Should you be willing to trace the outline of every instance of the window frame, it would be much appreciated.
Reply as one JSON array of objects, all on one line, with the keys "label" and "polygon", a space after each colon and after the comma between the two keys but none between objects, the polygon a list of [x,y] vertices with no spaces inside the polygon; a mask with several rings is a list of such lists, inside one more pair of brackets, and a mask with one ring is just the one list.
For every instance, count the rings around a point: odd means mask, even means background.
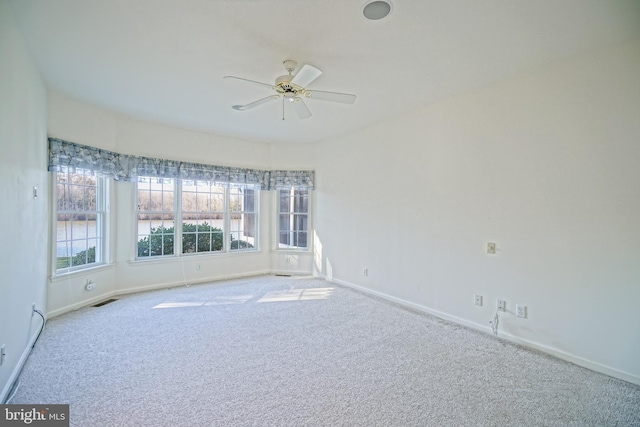
[{"label": "window frame", "polygon": [[[138,204],[139,200],[138,181],[134,181],[134,204],[135,238],[133,252],[135,262],[144,262],[154,260],[173,258],[207,256],[217,256],[260,251],[259,229],[260,219],[260,190],[252,189],[248,186],[236,185],[218,185],[223,190],[222,233],[222,250],[206,251],[183,252],[183,224],[187,221],[191,223],[192,219],[184,220],[185,213],[189,216],[199,213],[197,206],[195,210],[183,211],[183,182],[203,182],[202,180],[174,179],[173,181],[174,193],[174,247],[173,254],[148,256],[139,256],[138,251],[139,235]],[[231,216],[236,213],[246,213],[248,211],[232,212],[230,207],[231,191],[235,188],[243,188],[253,191],[254,203],[253,215],[254,221],[254,246],[250,248],[233,249],[231,242]],[[159,179],[147,176],[138,178],[149,179]],[[219,211],[213,211],[208,214],[219,214]]]},{"label": "window frame", "polygon": [[[312,250],[313,241],[311,233],[312,227],[312,205],[313,191],[309,189],[291,187],[287,189],[279,189],[275,191],[274,199],[275,201],[275,212],[273,224],[275,250],[281,252],[311,252]],[[300,191],[307,191],[307,209],[305,213],[301,213],[300,211],[295,211],[295,208],[290,209],[286,214],[292,217],[296,215],[306,215],[306,247],[293,246],[281,247],[280,237],[281,233],[280,226],[280,215],[285,214],[281,209],[280,199],[282,190],[290,192],[290,197],[293,202],[295,196],[295,192]],[[292,230],[288,230],[289,233],[296,232]]]},{"label": "window frame", "polygon": [[[108,179],[87,169],[79,168],[74,169],[66,167],[61,170],[53,172],[50,182],[51,206],[52,210],[50,244],[51,251],[50,260],[51,266],[50,270],[52,279],[106,266],[110,263],[109,243],[110,221],[110,208],[111,186]],[[96,203],[95,210],[84,209],[76,212],[81,215],[96,215],[96,233],[95,237],[86,236],[82,239],[73,239],[73,224],[71,230],[71,237],[62,241],[71,241],[71,252],[73,252],[73,240],[84,240],[86,249],[91,249],[88,245],[90,240],[96,240],[95,251],[96,261],[67,267],[58,268],[58,246],[60,241],[58,237],[58,219],[59,213],[66,215],[72,215],[74,211],[70,209],[58,210],[58,178],[61,173],[66,174],[68,178],[71,175],[80,175],[96,177]],[[82,188],[87,188],[86,184],[81,184]]]}]

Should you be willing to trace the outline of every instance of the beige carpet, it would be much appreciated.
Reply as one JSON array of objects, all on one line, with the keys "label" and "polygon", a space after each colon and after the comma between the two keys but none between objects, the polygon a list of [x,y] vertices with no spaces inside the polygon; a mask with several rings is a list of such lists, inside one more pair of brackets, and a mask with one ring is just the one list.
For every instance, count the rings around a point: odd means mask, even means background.
[{"label": "beige carpet", "polygon": [[26,365],[13,403],[70,403],[72,426],[517,426],[640,426],[640,387],[505,342],[501,340],[316,279],[262,276],[251,278],[130,295],[98,308],[89,307],[51,319]]}]

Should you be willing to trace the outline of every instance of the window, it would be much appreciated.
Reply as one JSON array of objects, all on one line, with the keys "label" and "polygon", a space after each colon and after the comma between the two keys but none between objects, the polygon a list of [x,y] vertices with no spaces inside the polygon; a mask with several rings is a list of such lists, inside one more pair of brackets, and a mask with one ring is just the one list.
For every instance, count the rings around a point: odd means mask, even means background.
[{"label": "window", "polygon": [[150,178],[140,177],[137,184],[137,234],[138,238],[137,249],[137,257],[141,258],[155,256],[174,255],[175,229],[174,231],[176,212],[174,201],[174,179]]},{"label": "window", "polygon": [[256,247],[256,197],[255,190],[243,188],[229,188],[230,206],[230,250],[233,251],[252,249]]},{"label": "window", "polygon": [[205,181],[164,179],[140,177],[137,186],[137,258],[208,253],[222,253],[257,249],[257,192],[242,186],[223,187]]},{"label": "window", "polygon": [[203,181],[182,181],[182,253],[218,252],[225,248],[224,239],[225,188],[213,185]]},{"label": "window", "polygon": [[91,175],[91,171],[76,169],[73,173],[68,167],[56,172],[55,194],[56,226],[56,241],[55,245],[56,263],[56,273],[68,272],[104,263],[105,259],[105,231],[107,210],[106,209],[106,184],[104,178]]},{"label": "window", "polygon": [[292,189],[278,191],[278,249],[308,249],[308,223],[309,201],[309,190],[298,190]]}]

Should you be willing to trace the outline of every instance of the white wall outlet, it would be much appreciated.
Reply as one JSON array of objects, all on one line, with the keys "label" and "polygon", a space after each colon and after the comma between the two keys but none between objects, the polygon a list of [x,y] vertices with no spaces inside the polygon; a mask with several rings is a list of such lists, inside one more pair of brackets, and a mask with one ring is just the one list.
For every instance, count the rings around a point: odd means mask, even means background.
[{"label": "white wall outlet", "polygon": [[482,295],[476,294],[474,296],[474,304],[478,306],[482,306],[482,299],[483,299]]},{"label": "white wall outlet", "polygon": [[6,344],[3,344],[0,348],[0,364],[1,366],[4,362],[4,359],[6,355]]},{"label": "white wall outlet", "polygon": [[366,268],[363,268],[363,276],[367,277],[368,275],[368,268],[364,267]]},{"label": "white wall outlet", "polygon": [[85,286],[85,290],[89,291],[93,291],[95,288],[95,283],[93,282],[89,279],[87,279]]},{"label": "white wall outlet", "polygon": [[496,252],[496,243],[494,242],[488,242],[487,245],[487,253],[490,254],[495,254]]},{"label": "white wall outlet", "polygon": [[196,271],[201,271],[201,264],[196,264]]},{"label": "white wall outlet", "polygon": [[527,306],[519,304],[517,304],[516,307],[516,313],[517,317],[527,318]]},{"label": "white wall outlet", "polygon": [[505,300],[497,299],[497,301],[496,306],[498,311],[505,311],[506,309],[506,302]]}]

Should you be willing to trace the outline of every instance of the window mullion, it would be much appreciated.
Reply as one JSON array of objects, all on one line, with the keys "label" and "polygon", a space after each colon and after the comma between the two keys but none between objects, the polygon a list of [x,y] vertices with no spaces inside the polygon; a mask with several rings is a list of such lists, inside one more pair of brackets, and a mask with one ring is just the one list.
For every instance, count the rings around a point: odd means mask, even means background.
[{"label": "window mullion", "polygon": [[226,185],[224,193],[224,201],[223,224],[223,244],[224,252],[226,253],[230,252],[231,239],[230,238],[230,187]]},{"label": "window mullion", "polygon": [[182,180],[178,179],[174,179],[174,207],[173,205],[174,212],[174,254],[179,257],[183,256],[182,234],[183,228],[182,222],[183,218],[182,211]]}]

